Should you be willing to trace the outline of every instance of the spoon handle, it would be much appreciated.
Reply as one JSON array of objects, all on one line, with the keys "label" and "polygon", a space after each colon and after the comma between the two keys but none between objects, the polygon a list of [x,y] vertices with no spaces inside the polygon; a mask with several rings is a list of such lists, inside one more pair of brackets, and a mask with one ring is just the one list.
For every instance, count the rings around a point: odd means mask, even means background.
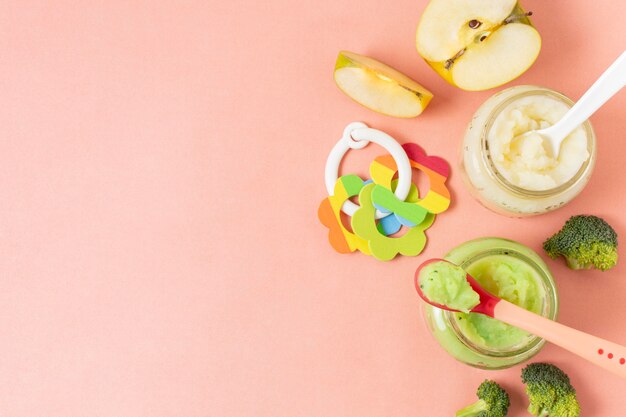
[{"label": "spoon handle", "polygon": [[626,347],[605,340],[561,324],[526,310],[502,299],[495,307],[493,317],[543,338],[550,342],[574,353],[587,360],[616,374],[622,378],[626,378]]},{"label": "spoon handle", "polygon": [[598,79],[574,105],[565,115],[565,116],[550,128],[546,129],[552,130],[550,134],[560,139],[564,138],[585,121],[609,99],[626,85],[626,50],[617,59]]}]

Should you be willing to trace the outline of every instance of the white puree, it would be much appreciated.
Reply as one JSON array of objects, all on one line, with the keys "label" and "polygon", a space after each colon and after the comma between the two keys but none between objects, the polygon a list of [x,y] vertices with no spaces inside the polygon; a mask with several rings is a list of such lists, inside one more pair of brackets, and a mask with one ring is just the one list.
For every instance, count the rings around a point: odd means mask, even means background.
[{"label": "white puree", "polygon": [[586,133],[583,127],[578,127],[562,143],[559,155],[556,159],[545,151],[542,139],[537,135],[513,141],[514,138],[528,131],[541,129],[550,126],[562,118],[569,108],[566,104],[549,97],[537,95],[531,95],[519,99],[505,107],[495,119],[487,137],[491,156],[495,166],[501,175],[512,184],[527,190],[539,191],[552,189],[565,183],[576,175],[589,156]]}]

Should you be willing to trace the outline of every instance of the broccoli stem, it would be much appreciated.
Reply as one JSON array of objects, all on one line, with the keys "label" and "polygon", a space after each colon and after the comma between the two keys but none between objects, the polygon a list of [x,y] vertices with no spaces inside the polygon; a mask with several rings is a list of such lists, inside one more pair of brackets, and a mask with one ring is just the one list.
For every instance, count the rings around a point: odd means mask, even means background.
[{"label": "broccoli stem", "polygon": [[591,269],[592,265],[586,264],[580,264],[578,260],[572,257],[566,257],[566,261],[568,265],[571,269],[577,270],[586,269]]},{"label": "broccoli stem", "polygon": [[539,417],[548,417],[549,415],[549,410],[545,409],[547,408],[542,408],[540,411],[533,407],[532,403],[528,408],[528,412],[533,415]]},{"label": "broccoli stem", "polygon": [[487,404],[484,400],[480,399],[478,401],[456,412],[456,417],[474,417],[483,411],[487,410]]}]

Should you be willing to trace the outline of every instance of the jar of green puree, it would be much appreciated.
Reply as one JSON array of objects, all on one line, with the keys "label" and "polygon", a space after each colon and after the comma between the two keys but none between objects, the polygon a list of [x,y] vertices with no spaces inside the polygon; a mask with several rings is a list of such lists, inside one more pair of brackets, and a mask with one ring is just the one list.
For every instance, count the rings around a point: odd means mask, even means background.
[{"label": "jar of green puree", "polygon": [[[554,279],[547,266],[533,250],[517,242],[499,238],[481,238],[464,243],[455,248],[446,255],[445,259],[459,265],[471,275],[488,291],[506,300],[550,319],[556,320],[558,309],[558,295]],[[538,352],[544,344],[544,340],[519,329],[481,314],[473,313],[459,313],[447,311],[423,303],[424,314],[428,327],[436,339],[447,352],[458,360],[472,366],[484,369],[500,369],[507,368],[528,360]]]}]

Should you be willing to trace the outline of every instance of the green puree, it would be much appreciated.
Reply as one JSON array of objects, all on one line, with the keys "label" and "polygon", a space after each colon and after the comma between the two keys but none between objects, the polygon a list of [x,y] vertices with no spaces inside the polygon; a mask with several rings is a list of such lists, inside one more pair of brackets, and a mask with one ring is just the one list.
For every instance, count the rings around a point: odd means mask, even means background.
[{"label": "green puree", "polygon": [[431,301],[441,305],[444,305],[452,309],[468,312],[474,307],[479,304],[479,296],[471,287],[466,279],[466,272],[461,268],[449,262],[438,261],[428,264],[421,270],[418,278],[420,288],[425,297]]},{"label": "green puree", "polygon": [[[476,279],[485,290],[519,306],[541,315],[543,306],[542,301],[544,291],[537,277],[537,272],[529,265],[513,257],[502,255],[493,255],[478,260],[467,267],[467,272]],[[527,332],[481,314],[473,313],[455,313],[456,323],[463,334],[475,344],[486,348],[507,349],[524,343],[530,336]]]}]

